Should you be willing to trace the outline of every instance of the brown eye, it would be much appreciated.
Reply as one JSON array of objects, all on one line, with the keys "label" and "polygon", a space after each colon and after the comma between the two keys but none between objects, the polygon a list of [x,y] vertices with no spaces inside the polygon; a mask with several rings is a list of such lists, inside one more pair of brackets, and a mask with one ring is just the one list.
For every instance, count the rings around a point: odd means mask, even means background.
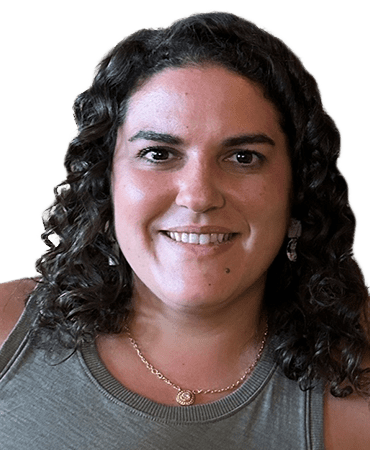
[{"label": "brown eye", "polygon": [[238,150],[240,151],[235,151],[232,155],[226,158],[226,161],[233,164],[237,168],[248,170],[256,169],[262,166],[266,159],[264,155],[258,152],[253,151],[249,150]]},{"label": "brown eye", "polygon": [[155,149],[157,150],[152,150],[146,154],[146,157],[151,159],[153,160],[160,161],[167,160],[169,157],[169,151],[168,151],[164,149]]},{"label": "brown eye", "polygon": [[172,161],[176,158],[173,151],[165,148],[157,147],[149,147],[151,148],[146,148],[140,151],[137,157],[149,163],[156,164],[161,164]]},{"label": "brown eye", "polygon": [[238,163],[245,164],[251,164],[255,155],[253,153],[244,151],[242,151],[235,154]]}]

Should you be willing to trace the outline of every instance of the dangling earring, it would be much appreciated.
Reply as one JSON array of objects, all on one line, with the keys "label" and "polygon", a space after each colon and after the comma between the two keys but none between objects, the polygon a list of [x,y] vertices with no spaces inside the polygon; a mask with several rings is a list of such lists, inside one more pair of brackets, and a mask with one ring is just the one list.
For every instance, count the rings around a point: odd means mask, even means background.
[{"label": "dangling earring", "polygon": [[302,226],[300,221],[296,219],[292,218],[291,221],[288,231],[288,237],[289,239],[286,252],[287,256],[290,261],[295,262],[297,259],[296,247],[298,238],[301,236],[302,230]]}]

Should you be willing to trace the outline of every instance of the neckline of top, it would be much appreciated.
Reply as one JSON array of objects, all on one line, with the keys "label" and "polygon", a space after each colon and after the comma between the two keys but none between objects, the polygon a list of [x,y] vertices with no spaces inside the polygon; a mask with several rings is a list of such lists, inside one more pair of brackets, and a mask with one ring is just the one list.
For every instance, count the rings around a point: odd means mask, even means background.
[{"label": "neckline of top", "polygon": [[129,407],[132,411],[149,417],[154,420],[179,423],[206,422],[216,420],[232,414],[248,404],[259,394],[272,376],[276,368],[272,352],[267,343],[260,360],[252,373],[242,385],[234,391],[222,398],[210,403],[183,407],[179,406],[169,406],[158,403],[133,392],[126,388],[117,380],[111,374],[105,366],[99,356],[95,343],[82,346],[81,353],[82,361],[91,380],[104,390],[106,396],[116,403],[120,402],[123,407]]}]

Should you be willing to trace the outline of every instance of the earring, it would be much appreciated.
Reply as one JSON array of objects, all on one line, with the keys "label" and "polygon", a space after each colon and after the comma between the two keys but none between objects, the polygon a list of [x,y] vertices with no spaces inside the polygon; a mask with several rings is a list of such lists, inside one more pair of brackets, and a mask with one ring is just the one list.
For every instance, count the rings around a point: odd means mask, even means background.
[{"label": "earring", "polygon": [[112,251],[112,256],[108,256],[108,262],[109,266],[115,266],[119,265],[119,261],[120,249],[119,245],[115,237],[112,233],[110,229],[110,224],[109,219],[105,224],[104,228],[104,232],[105,232],[111,245]]},{"label": "earring", "polygon": [[120,249],[119,245],[117,241],[113,242],[112,243],[113,256],[109,256],[108,260],[108,264],[111,266],[115,266],[119,265],[119,261]]},{"label": "earring", "polygon": [[300,221],[296,219],[292,218],[291,221],[288,231],[288,237],[289,239],[286,251],[288,259],[293,262],[297,261],[297,257],[296,248],[298,239],[301,235],[302,231],[302,226]]}]

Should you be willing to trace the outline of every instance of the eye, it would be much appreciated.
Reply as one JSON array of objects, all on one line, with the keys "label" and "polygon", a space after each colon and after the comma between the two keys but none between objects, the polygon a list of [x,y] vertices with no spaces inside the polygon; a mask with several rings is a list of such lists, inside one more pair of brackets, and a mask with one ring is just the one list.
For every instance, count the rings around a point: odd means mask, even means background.
[{"label": "eye", "polygon": [[140,159],[143,159],[150,163],[157,164],[159,164],[165,162],[171,161],[176,158],[175,157],[175,156],[171,150],[165,148],[159,147],[149,147],[151,148],[146,148],[140,151],[137,157]]},{"label": "eye", "polygon": [[235,152],[225,160],[243,166],[249,166],[247,167],[259,165],[263,162],[264,158],[265,157],[261,154],[253,151],[247,150],[240,150]]},{"label": "eye", "polygon": [[255,155],[249,152],[238,152],[235,156],[236,159],[238,163],[245,164],[251,164]]}]

